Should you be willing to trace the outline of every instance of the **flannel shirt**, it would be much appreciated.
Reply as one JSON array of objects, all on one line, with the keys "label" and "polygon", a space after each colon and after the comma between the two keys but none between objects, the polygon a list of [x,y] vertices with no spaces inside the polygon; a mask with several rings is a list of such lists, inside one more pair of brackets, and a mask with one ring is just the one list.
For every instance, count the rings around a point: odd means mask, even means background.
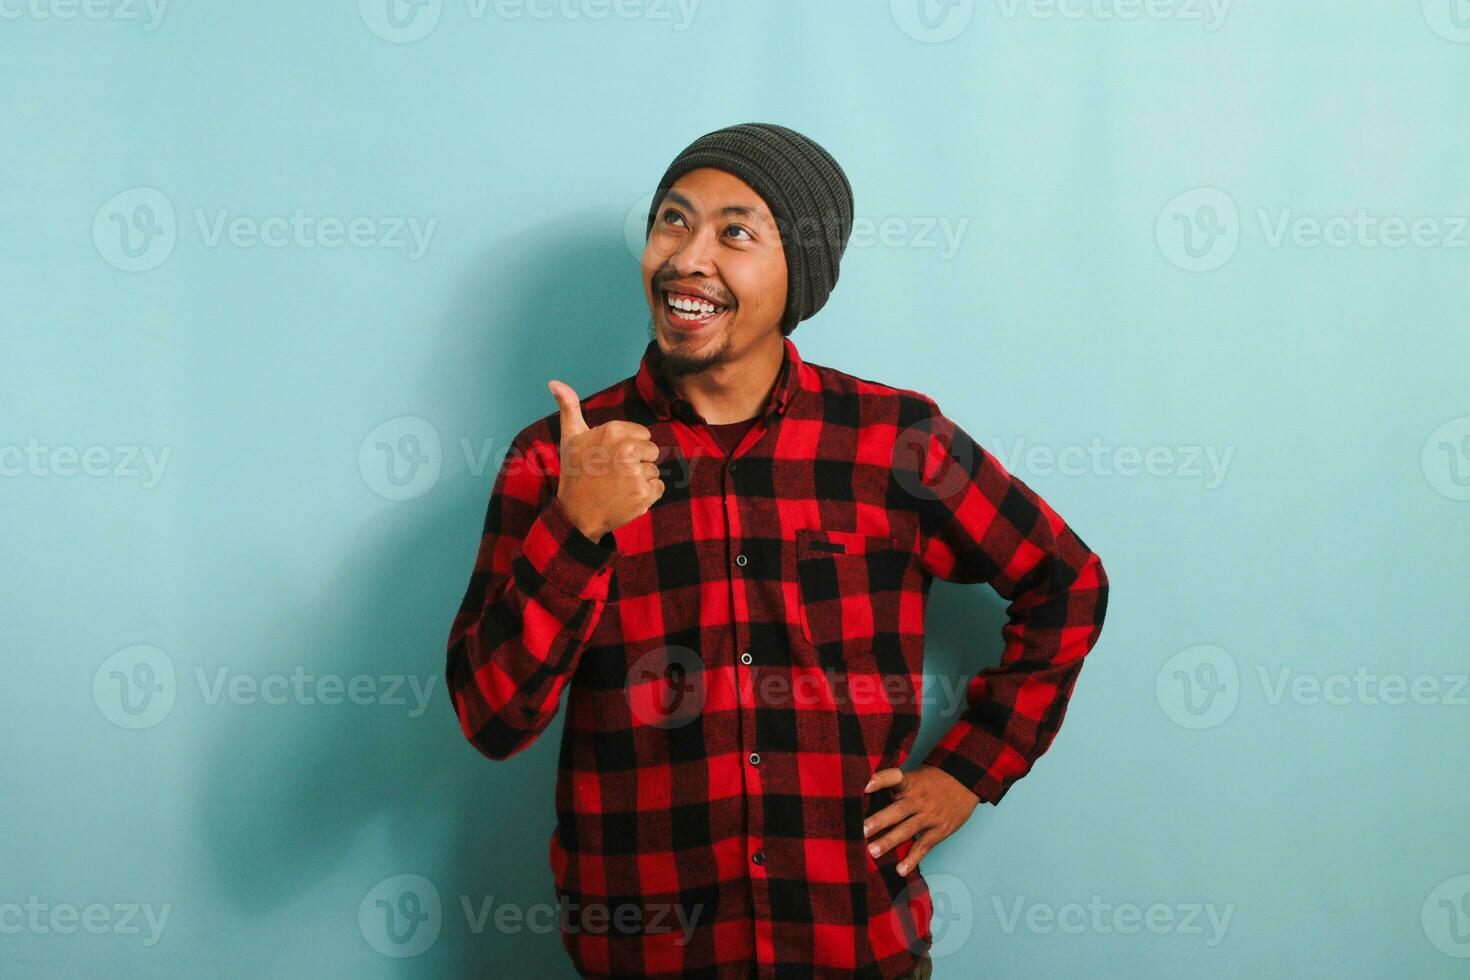
[{"label": "flannel shirt", "polygon": [[873,859],[862,832],[863,820],[892,802],[891,791],[862,792],[874,771],[903,764],[920,726],[925,605],[932,579],[987,584],[1009,601],[1001,661],[968,679],[965,708],[923,762],[951,774],[984,801],[995,805],[1053,741],[1085,655],[1098,640],[1109,590],[1101,561],[1048,505],[942,413],[930,397],[804,361],[786,336],[782,366],[761,416],[727,459],[699,412],[657,370],[658,347],[650,340],[636,374],[582,400],[588,426],[626,418],[650,429],[666,491],[645,514],[593,542],[574,525],[558,498],[560,414],[545,415],[516,434],[495,478],[472,576],[448,638],[446,679],[463,734],[484,756],[501,761],[524,749],[551,723],[566,695],[550,853],[564,947],[584,976],[717,977],[898,977],[932,945],[930,893],[919,869],[896,872],[911,839]]}]

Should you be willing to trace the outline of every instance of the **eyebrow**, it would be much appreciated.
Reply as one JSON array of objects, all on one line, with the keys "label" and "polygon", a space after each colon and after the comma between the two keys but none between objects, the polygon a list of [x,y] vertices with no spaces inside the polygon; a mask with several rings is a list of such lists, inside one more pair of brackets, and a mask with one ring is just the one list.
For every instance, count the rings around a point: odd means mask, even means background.
[{"label": "eyebrow", "polygon": [[[745,205],[727,205],[719,210],[718,214],[725,216],[733,215],[752,218],[770,224],[769,217],[765,210],[758,207]],[[694,204],[677,191],[671,190],[666,193],[666,199],[689,210],[694,210]]]}]

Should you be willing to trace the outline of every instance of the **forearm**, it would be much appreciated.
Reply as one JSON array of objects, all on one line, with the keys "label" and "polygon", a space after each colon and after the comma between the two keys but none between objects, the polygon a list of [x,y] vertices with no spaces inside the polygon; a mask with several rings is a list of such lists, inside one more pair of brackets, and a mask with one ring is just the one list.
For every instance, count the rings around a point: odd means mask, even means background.
[{"label": "forearm", "polygon": [[1100,559],[1047,502],[935,408],[932,440],[923,469],[924,494],[920,503],[922,561],[931,574],[954,582],[987,583],[1009,601],[1000,665],[979,671],[968,683],[965,710],[923,762],[948,772],[982,798],[995,804],[1049,747],[1061,723],[1084,658],[1097,643],[1107,605],[1108,581]]},{"label": "forearm", "polygon": [[521,535],[509,532],[521,503],[501,493],[493,503],[477,566],[449,636],[445,680],[464,736],[491,759],[505,759],[526,747],[548,726],[559,707],[561,694],[605,608],[613,552],[587,538],[557,499],[550,497]]},{"label": "forearm", "polygon": [[982,799],[997,804],[1009,787],[1026,773],[1051,744],[1061,724],[1084,658],[1098,640],[1106,608],[1108,581],[1100,559],[1089,551],[1077,567],[1067,566],[1068,586],[1045,595],[1040,588],[1023,594],[1008,607],[1009,620],[1002,630],[1004,642],[1000,665],[979,671],[966,686],[966,709],[923,761],[956,777]]}]

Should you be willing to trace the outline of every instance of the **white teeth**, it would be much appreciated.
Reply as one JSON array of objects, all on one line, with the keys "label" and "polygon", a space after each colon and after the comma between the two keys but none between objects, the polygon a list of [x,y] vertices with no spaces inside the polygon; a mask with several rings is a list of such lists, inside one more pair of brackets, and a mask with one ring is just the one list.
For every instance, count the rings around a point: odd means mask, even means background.
[{"label": "white teeth", "polygon": [[673,308],[707,315],[715,312],[718,308],[713,304],[703,301],[699,301],[667,295],[665,301]]}]

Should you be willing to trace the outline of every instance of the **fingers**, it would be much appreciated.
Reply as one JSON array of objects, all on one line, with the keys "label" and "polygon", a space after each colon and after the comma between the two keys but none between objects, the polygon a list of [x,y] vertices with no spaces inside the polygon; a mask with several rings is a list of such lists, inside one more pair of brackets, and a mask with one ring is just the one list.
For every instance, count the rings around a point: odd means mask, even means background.
[{"label": "fingers", "polygon": [[564,444],[573,437],[589,431],[582,414],[578,397],[571,387],[557,380],[548,381],[548,387],[559,405],[561,426],[561,440]]},{"label": "fingers", "polygon": [[900,801],[883,808],[868,818],[864,823],[863,834],[865,838],[872,836],[915,814],[917,809],[914,805]]},{"label": "fingers", "polygon": [[634,445],[624,444],[618,447],[614,460],[614,464],[617,472],[652,480],[660,475],[659,466],[651,460],[657,459],[659,449],[655,446],[651,455],[645,448]]},{"label": "fingers", "polygon": [[625,439],[643,441],[651,441],[652,432],[641,424],[621,419],[616,419],[605,423],[605,428],[610,436],[619,439]]},{"label": "fingers", "polygon": [[868,842],[869,854],[875,857],[879,856],[891,848],[915,836],[924,828],[924,823],[919,813],[909,813],[901,819],[886,833]]},{"label": "fingers", "polygon": [[903,784],[906,775],[903,769],[896,768],[890,768],[876,771],[863,792],[871,792],[879,789],[899,786]]},{"label": "fingers", "polygon": [[899,874],[906,874],[912,869],[916,868],[922,860],[938,842],[948,836],[939,834],[934,828],[922,830],[919,837],[898,866]]},{"label": "fingers", "polygon": [[949,836],[940,823],[916,807],[895,803],[871,817],[864,827],[865,839],[889,826],[888,832],[872,839],[867,844],[870,855],[876,858],[907,840],[915,841],[898,866],[899,874],[907,874],[910,869],[917,867],[922,858],[939,842]]}]

